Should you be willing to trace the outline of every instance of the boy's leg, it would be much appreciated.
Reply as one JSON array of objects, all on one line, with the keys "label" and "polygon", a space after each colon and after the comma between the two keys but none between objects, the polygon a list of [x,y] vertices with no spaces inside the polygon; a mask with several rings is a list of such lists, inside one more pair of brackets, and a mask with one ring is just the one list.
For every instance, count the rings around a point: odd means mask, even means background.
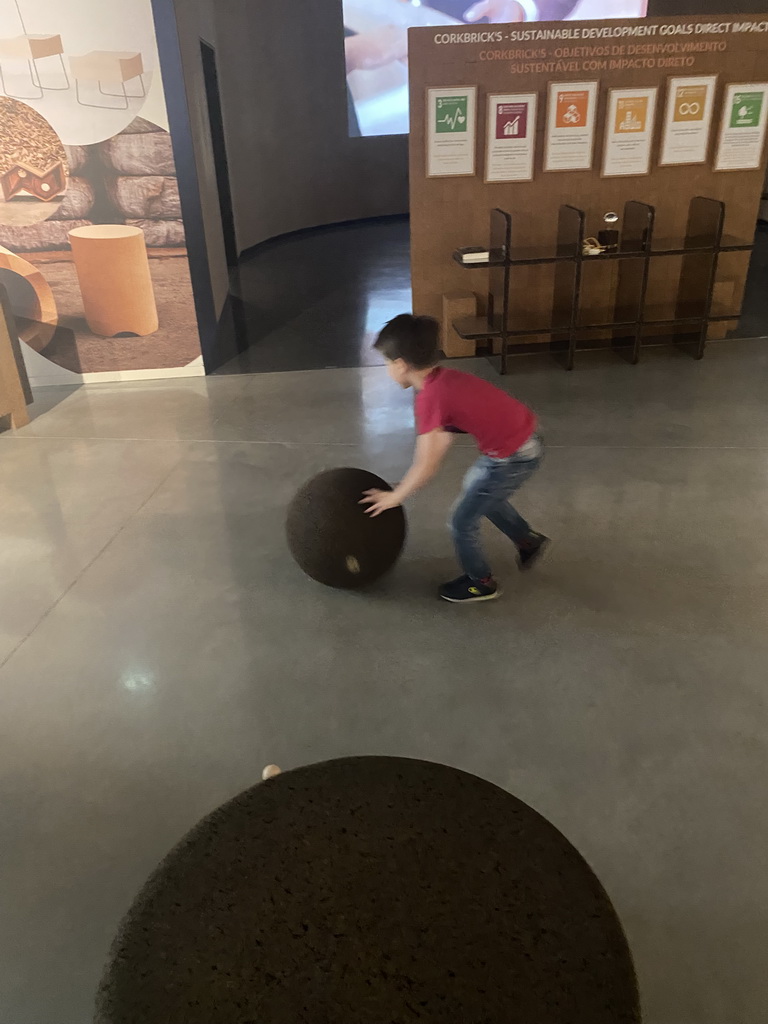
[{"label": "boy's leg", "polygon": [[490,522],[495,526],[518,546],[526,541],[534,532],[528,523],[510,503],[506,498],[491,509],[486,515]]},{"label": "boy's leg", "polygon": [[490,522],[514,542],[520,554],[520,568],[528,568],[533,564],[547,542],[547,538],[533,530],[529,524],[509,501],[510,497],[527,481],[540,466],[541,457],[530,459],[513,460],[507,464],[507,471],[497,490],[497,500],[485,515]]},{"label": "boy's leg", "polygon": [[481,522],[497,499],[491,488],[491,470],[481,457],[471,468],[465,476],[461,493],[452,510],[449,524],[458,560],[464,573],[474,581],[483,581],[491,577],[491,570],[480,545],[480,528]]}]

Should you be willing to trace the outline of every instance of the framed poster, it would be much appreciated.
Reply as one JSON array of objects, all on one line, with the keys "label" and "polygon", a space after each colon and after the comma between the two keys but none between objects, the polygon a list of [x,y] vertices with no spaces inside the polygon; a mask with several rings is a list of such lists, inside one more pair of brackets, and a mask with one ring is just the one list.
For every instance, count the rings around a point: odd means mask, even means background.
[{"label": "framed poster", "polygon": [[611,89],[609,93],[608,110],[606,121],[602,174],[606,177],[615,176],[645,175],[649,173],[658,92],[657,87]]},{"label": "framed poster", "polygon": [[759,169],[762,162],[768,116],[768,83],[753,84],[731,84],[727,87],[723,109],[717,153],[714,169],[718,171]]},{"label": "framed poster", "polygon": [[452,176],[471,176],[475,174],[476,122],[476,87],[452,87],[427,89],[427,177]]},{"label": "framed poster", "polygon": [[584,170],[592,168],[594,135],[598,88],[598,81],[549,83],[545,160],[544,171]]},{"label": "framed poster", "polygon": [[537,93],[523,93],[519,94],[489,95],[488,100],[488,109],[486,130],[487,138],[485,182],[532,181],[534,176],[534,161],[537,120]]},{"label": "framed poster", "polygon": [[698,164],[706,162],[713,113],[717,75],[669,79],[661,154],[659,162],[661,166],[670,165]]}]

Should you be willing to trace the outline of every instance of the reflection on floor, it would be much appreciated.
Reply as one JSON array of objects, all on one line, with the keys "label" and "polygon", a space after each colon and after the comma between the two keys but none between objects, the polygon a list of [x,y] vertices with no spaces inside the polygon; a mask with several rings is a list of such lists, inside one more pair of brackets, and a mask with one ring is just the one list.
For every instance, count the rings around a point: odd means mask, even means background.
[{"label": "reflection on floor", "polygon": [[555,540],[549,560],[526,578],[517,573],[505,539],[488,531],[488,546],[506,589],[501,601],[466,609],[438,604],[433,587],[454,571],[443,520],[473,452],[463,438],[435,483],[409,507],[410,535],[403,561],[379,587],[359,595],[332,591],[304,579],[286,554],[284,508],[298,485],[323,467],[360,464],[396,480],[407,463],[413,440],[412,397],[392,386],[381,367],[45,390],[39,396],[34,423],[16,435],[0,434],[0,888],[0,1020],[9,1024],[84,1024],[115,924],[160,858],[201,816],[257,780],[264,764],[294,765],[352,753],[400,754],[448,763],[490,779],[542,811],[586,856],[616,902],[636,958],[646,1024],[764,1024],[768,990],[764,959],[767,912],[768,619],[768,345],[759,341],[714,345],[700,364],[674,351],[654,351],[636,368],[602,354],[586,355],[572,375],[526,359],[505,382],[539,410],[549,449],[542,471],[521,496],[521,509]]},{"label": "reflection on floor", "polygon": [[[226,374],[370,365],[381,361],[369,351],[374,335],[390,317],[411,309],[409,228],[407,217],[329,227],[290,236],[269,243],[244,262],[233,285],[231,304],[221,321],[219,342],[222,353],[238,353],[225,359],[217,373]],[[765,286],[768,269],[768,225],[762,224],[758,229],[740,324],[732,337],[750,338],[768,335],[768,291]]]},{"label": "reflection on floor", "polygon": [[388,319],[411,308],[408,218],[393,218],[379,221],[337,226],[286,237],[268,244],[242,265],[233,284],[230,309],[225,313],[219,333],[222,351],[239,351],[217,371],[222,374],[360,366],[382,362],[370,349],[375,334]]}]

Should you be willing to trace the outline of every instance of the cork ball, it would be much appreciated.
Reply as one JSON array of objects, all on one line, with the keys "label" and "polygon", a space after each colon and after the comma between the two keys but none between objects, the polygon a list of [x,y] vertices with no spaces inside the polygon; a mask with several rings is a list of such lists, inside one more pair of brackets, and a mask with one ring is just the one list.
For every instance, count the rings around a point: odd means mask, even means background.
[{"label": "cork ball", "polygon": [[356,589],[373,582],[393,566],[402,550],[406,533],[406,521],[402,508],[388,510],[372,518],[360,503],[365,491],[370,489],[391,490],[390,485],[373,473],[358,468],[339,468],[320,473],[305,484],[294,497],[288,509],[286,527],[289,548],[298,565],[311,578],[330,587],[345,589]]}]

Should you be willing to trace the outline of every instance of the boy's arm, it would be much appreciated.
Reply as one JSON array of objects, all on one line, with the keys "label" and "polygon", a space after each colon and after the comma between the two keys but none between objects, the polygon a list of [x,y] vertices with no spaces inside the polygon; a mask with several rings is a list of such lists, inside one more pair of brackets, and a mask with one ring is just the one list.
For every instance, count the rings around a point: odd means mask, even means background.
[{"label": "boy's arm", "polygon": [[413,463],[403,479],[393,491],[368,490],[360,503],[369,505],[367,512],[373,516],[378,515],[385,510],[399,506],[412,494],[426,484],[436,473],[456,435],[438,428],[417,438]]}]

